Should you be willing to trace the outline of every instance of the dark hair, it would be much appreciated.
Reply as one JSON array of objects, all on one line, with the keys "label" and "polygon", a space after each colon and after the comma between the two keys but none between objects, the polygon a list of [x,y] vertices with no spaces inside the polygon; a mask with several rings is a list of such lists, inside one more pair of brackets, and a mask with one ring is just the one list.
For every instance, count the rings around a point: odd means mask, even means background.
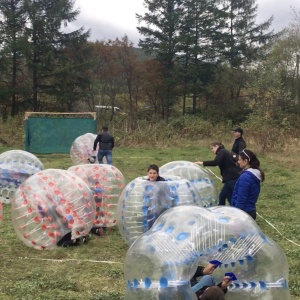
[{"label": "dark hair", "polygon": [[235,132],[239,132],[242,136],[243,134],[243,129],[240,127],[238,127],[232,130]]},{"label": "dark hair", "polygon": [[208,287],[201,296],[200,299],[203,300],[224,300],[224,293],[220,287],[218,286],[211,286],[213,287]]},{"label": "dark hair", "polygon": [[108,131],[108,127],[109,126],[105,125],[101,128],[105,131]]},{"label": "dark hair", "polygon": [[155,164],[151,164],[150,166],[149,164],[148,171],[153,170],[157,171],[158,174],[159,172],[159,167]]},{"label": "dark hair", "polygon": [[263,181],[265,180],[265,176],[264,172],[260,169],[260,162],[255,153],[248,149],[243,149],[239,154],[243,160],[245,160],[247,159],[249,164],[251,168],[256,169],[257,169],[260,171],[262,180]]},{"label": "dark hair", "polygon": [[210,145],[210,146],[214,147],[212,146],[220,146],[218,147],[223,146],[224,147],[222,143],[218,141],[213,141],[215,142],[211,142]]}]

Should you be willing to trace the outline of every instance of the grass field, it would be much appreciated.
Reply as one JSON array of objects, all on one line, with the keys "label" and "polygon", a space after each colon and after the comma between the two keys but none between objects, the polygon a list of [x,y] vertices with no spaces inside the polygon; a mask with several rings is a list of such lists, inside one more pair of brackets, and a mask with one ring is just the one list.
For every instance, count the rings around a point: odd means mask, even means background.
[{"label": "grass field", "polygon": [[[109,229],[105,238],[93,236],[89,243],[78,247],[70,248],[62,248],[50,251],[40,251],[29,248],[22,243],[15,233],[11,222],[10,207],[5,205],[3,220],[0,226],[0,299],[7,300],[28,299],[58,299],[115,300],[124,299],[125,283],[123,271],[123,264],[128,247],[119,234],[117,228]],[[278,155],[259,157],[266,175],[266,180],[263,184],[258,206],[258,212],[264,219],[259,217],[257,221],[263,232],[282,246],[287,256],[290,268],[289,286],[292,300],[300,299],[300,217],[300,177],[299,166],[293,162],[293,157],[282,157]],[[171,161],[180,160],[195,161],[195,159],[213,159],[213,155],[208,148],[191,147],[187,148],[166,148],[151,148],[117,148],[114,152],[114,164],[124,175],[127,183],[136,177],[145,175],[148,164],[154,163],[161,165]],[[38,155],[46,168],[59,168],[66,169],[72,165],[69,155],[50,154],[52,155]],[[210,169],[219,176],[219,171],[216,167]],[[217,186],[221,188],[221,183],[216,179]],[[1,152],[8,149],[0,148]],[[297,242],[297,246],[290,241]],[[230,299],[229,294],[225,299]],[[274,228],[268,222],[273,223]]]}]

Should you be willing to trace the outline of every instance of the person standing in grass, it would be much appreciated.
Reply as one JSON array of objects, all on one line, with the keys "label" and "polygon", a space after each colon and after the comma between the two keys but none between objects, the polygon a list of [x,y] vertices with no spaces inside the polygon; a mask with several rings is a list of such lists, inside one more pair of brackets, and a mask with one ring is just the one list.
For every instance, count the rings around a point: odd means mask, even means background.
[{"label": "person standing in grass", "polygon": [[97,157],[98,159],[99,164],[103,164],[103,158],[106,157],[107,164],[112,165],[112,150],[114,147],[114,138],[108,131],[108,126],[104,125],[102,128],[102,133],[99,133],[96,138],[94,142],[93,149],[93,151],[95,151],[97,147],[98,142],[99,144],[99,148]]},{"label": "person standing in grass", "polygon": [[240,127],[236,127],[238,128],[233,129],[234,140],[231,152],[236,162],[237,162],[238,158],[238,154],[244,149],[246,148],[246,143],[243,137],[243,129]]},{"label": "person standing in grass", "polygon": [[256,218],[256,205],[260,192],[260,184],[264,181],[265,177],[264,172],[260,168],[260,162],[255,154],[251,150],[245,149],[239,153],[238,158],[238,163],[241,169],[242,167],[242,172],[240,176],[235,185],[232,198],[232,206],[240,209],[244,211],[250,215],[255,221]]},{"label": "person standing in grass", "polygon": [[225,205],[227,199],[231,206],[231,200],[234,187],[237,180],[239,176],[239,172],[240,172],[239,168],[236,164],[231,154],[220,142],[216,141],[211,143],[210,146],[211,151],[216,155],[215,159],[210,161],[199,161],[195,163],[197,164],[205,166],[219,166],[222,178],[222,182],[224,183],[223,187],[219,195],[219,205]]}]

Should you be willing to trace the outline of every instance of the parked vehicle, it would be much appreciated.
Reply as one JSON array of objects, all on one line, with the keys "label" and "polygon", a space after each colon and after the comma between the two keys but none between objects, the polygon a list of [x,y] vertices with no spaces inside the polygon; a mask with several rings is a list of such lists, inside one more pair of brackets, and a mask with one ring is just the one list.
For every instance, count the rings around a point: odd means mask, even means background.
[{"label": "parked vehicle", "polygon": [[[112,111],[112,106],[105,106],[95,105],[95,109],[98,110],[107,110]],[[123,111],[118,107],[113,107],[114,112],[116,113],[127,114]]]}]

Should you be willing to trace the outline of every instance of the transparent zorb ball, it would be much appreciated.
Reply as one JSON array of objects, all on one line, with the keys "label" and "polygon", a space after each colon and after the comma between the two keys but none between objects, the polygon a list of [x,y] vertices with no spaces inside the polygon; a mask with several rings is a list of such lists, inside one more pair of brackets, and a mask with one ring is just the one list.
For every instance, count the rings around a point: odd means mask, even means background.
[{"label": "transparent zorb ball", "polygon": [[71,233],[71,238],[74,239],[87,235],[90,231],[94,224],[96,213],[95,203],[92,192],[85,182],[73,173],[69,171],[57,169],[47,169],[32,176],[21,185],[17,190],[12,200],[12,221],[15,231],[21,240],[28,246],[40,250],[56,248],[58,242],[67,234]]},{"label": "transparent zorb ball", "polygon": [[10,203],[13,196],[18,187],[27,179],[31,176],[44,169],[42,162],[34,155],[26,151],[20,150],[11,150],[5,152],[0,155],[0,201],[6,204]]},{"label": "transparent zorb ball", "polygon": [[70,151],[70,157],[72,161],[75,165],[81,164],[94,163],[97,161],[95,154],[96,153],[93,149],[94,142],[97,136],[96,134],[88,133],[85,134],[80,136],[75,139],[71,146]]},{"label": "transparent zorb ball", "polygon": [[213,179],[210,173],[204,168],[194,163],[187,161],[174,161],[166,164],[160,167],[160,175],[163,177],[167,175],[172,175],[179,176],[182,178],[189,180],[190,183],[194,185],[200,195],[201,199],[204,204],[204,207],[209,207],[218,205],[218,191],[216,187]]},{"label": "transparent zorb ball", "polygon": [[79,165],[71,167],[67,170],[72,172],[83,180],[89,187],[92,191],[96,207],[96,218],[94,223],[94,227],[111,227],[116,226],[117,222],[117,207],[120,195],[125,185],[125,179],[123,175],[120,170],[115,167],[111,165],[103,164],[87,164],[83,165]]},{"label": "transparent zorb ball", "polygon": [[196,205],[203,206],[200,196],[194,186],[186,179],[181,178],[177,176],[169,176],[164,177],[166,181],[151,182],[146,179],[146,177],[139,177],[131,181],[124,189],[120,197],[118,204],[117,225],[122,236],[128,244],[132,244],[139,236],[151,228],[156,219],[165,211],[175,206],[192,205]]}]

